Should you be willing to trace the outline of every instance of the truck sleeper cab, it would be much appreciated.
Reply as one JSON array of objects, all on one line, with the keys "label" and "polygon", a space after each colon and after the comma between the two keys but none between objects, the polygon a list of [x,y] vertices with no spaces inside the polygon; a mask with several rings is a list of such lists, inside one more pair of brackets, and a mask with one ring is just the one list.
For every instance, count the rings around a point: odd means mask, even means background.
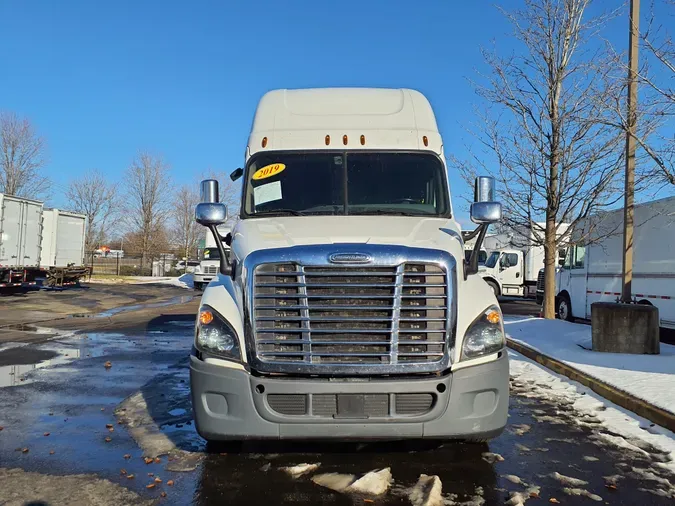
[{"label": "truck sleeper cab", "polygon": [[[420,93],[410,90],[352,89],[316,89],[268,92],[259,103],[248,143],[245,169],[233,172],[232,178],[243,176],[240,217],[231,234],[231,263],[222,262],[218,277],[205,288],[196,324],[195,342],[190,359],[191,392],[197,430],[206,440],[276,439],[364,439],[439,438],[487,439],[501,433],[507,421],[509,374],[502,318],[495,296],[471,264],[464,261],[464,236],[453,216],[441,138],[429,103]],[[197,207],[196,218],[212,231],[227,218],[225,207],[217,202],[216,182],[206,181],[202,186],[203,203]],[[491,191],[479,191],[471,216],[481,229],[478,250],[488,223],[498,220],[502,209],[491,199]]]}]

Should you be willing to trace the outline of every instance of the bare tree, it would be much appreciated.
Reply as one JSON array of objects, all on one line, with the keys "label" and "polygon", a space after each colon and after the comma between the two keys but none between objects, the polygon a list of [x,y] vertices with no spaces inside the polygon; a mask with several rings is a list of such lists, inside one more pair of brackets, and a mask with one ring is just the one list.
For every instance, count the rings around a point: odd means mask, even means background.
[{"label": "bare tree", "polygon": [[591,214],[615,202],[621,194],[617,186],[617,176],[621,171],[621,132],[606,123],[611,113],[605,106],[611,67],[609,58],[598,50],[591,53],[589,43],[597,34],[609,15],[588,19],[585,12],[591,0],[524,0],[524,9],[503,13],[511,23],[518,50],[513,54],[501,57],[496,50],[482,52],[489,70],[482,84],[475,84],[477,93],[487,105],[480,115],[481,125],[473,131],[481,149],[462,161],[450,156],[450,160],[469,181],[479,171],[492,173],[501,184],[505,223],[515,230],[531,231],[534,245],[544,246],[545,287],[544,317],[555,318],[555,265],[558,246],[567,240],[573,227]]},{"label": "bare tree", "polygon": [[99,246],[104,241],[109,230],[115,224],[119,217],[117,212],[119,208],[118,189],[117,185],[107,180],[100,170],[92,169],[83,176],[71,182],[68,187],[66,193],[70,208],[74,211],[87,215],[88,225],[86,236],[86,244],[88,249],[93,249]]},{"label": "bare tree", "polygon": [[125,183],[127,192],[126,199],[126,207],[127,217],[134,230],[138,235],[138,248],[141,255],[141,267],[143,267],[152,247],[159,235],[163,234],[165,223],[170,215],[171,181],[168,166],[161,157],[141,151],[127,170]]},{"label": "bare tree", "polygon": [[185,256],[187,260],[195,251],[198,245],[198,241],[203,228],[196,223],[194,213],[196,205],[199,203],[199,194],[193,186],[182,186],[176,195],[173,210],[174,226],[173,235],[176,245],[179,249],[181,256]]},{"label": "bare tree", "polygon": [[45,142],[43,138],[38,136],[28,119],[18,117],[15,113],[1,112],[0,117],[0,192],[30,198],[38,198],[46,195],[49,189],[49,180],[41,174],[41,170],[45,163]]}]

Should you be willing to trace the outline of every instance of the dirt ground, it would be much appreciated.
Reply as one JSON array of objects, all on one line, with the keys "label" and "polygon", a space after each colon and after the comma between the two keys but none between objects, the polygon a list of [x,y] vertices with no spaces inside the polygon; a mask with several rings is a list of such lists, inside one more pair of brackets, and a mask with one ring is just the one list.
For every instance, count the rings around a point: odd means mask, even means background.
[{"label": "dirt ground", "polygon": [[[54,336],[44,329],[75,330],[106,330],[142,328],[150,317],[159,316],[178,312],[182,314],[189,312],[196,313],[200,294],[191,290],[160,284],[111,284],[93,283],[82,287],[59,290],[44,290],[21,293],[0,295],[0,345],[4,342],[38,342]],[[40,327],[42,333],[35,334],[36,326]]]}]

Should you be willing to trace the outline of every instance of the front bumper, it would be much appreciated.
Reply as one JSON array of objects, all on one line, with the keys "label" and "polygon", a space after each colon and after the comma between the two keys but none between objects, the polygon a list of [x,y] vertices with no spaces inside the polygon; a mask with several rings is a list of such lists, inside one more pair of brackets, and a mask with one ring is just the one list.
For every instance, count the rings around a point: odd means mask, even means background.
[{"label": "front bumper", "polygon": [[[230,368],[205,362],[193,355],[190,362],[191,395],[197,431],[207,440],[278,439],[395,439],[418,438],[450,439],[457,438],[484,439],[498,436],[503,430],[507,421],[509,386],[509,371],[507,354],[504,350],[496,361],[459,370],[451,374],[434,378],[413,379],[409,378],[351,379],[256,377],[243,370]],[[408,393],[434,393],[435,402],[429,411],[419,416],[393,415],[381,418],[347,417],[332,417],[308,415],[284,415],[272,409],[267,399],[268,394],[305,394],[309,396],[324,394],[386,394],[392,395]]]},{"label": "front bumper", "polygon": [[197,273],[193,273],[193,282],[204,283],[208,283],[217,276],[212,274]]}]

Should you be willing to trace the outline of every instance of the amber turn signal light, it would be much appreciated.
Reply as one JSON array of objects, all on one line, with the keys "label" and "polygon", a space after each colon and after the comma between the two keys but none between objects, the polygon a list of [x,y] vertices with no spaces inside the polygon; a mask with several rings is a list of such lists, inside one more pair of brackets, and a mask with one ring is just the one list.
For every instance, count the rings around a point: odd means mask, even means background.
[{"label": "amber turn signal light", "polygon": [[202,325],[207,325],[211,323],[214,319],[214,316],[212,312],[207,310],[201,310],[199,316],[199,320]]},{"label": "amber turn signal light", "polygon": [[486,318],[489,323],[494,324],[498,324],[501,320],[499,312],[494,310],[490,310],[486,315]]}]

